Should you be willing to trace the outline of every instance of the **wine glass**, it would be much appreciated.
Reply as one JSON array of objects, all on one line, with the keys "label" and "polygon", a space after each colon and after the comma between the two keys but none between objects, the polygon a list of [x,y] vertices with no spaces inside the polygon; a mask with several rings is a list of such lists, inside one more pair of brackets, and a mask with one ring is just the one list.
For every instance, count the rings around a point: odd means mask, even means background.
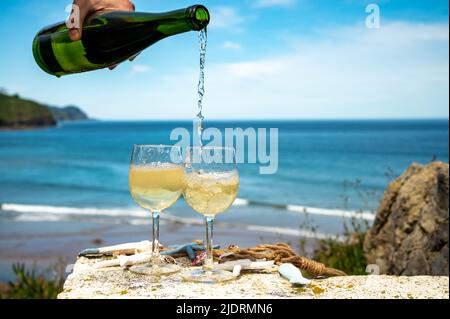
[{"label": "wine glass", "polygon": [[234,279],[231,272],[214,269],[212,248],[213,226],[214,219],[216,214],[226,211],[233,203],[237,195],[239,182],[235,153],[234,148],[210,147],[192,147],[186,149],[185,160],[185,183],[183,191],[183,195],[189,206],[199,213],[205,216],[206,232],[206,259],[203,268],[199,269],[183,274],[184,279],[190,281],[208,283],[216,283]]},{"label": "wine glass", "polygon": [[159,217],[163,210],[172,206],[179,198],[182,192],[184,176],[184,166],[182,162],[181,148],[176,146],[158,145],[133,145],[131,161],[129,171],[129,185],[132,196],[137,203],[142,207],[151,211],[153,219],[153,236],[151,260],[148,264],[132,266],[129,270],[136,273],[157,276],[166,275],[179,271],[180,267],[174,264],[166,263],[159,252]]}]

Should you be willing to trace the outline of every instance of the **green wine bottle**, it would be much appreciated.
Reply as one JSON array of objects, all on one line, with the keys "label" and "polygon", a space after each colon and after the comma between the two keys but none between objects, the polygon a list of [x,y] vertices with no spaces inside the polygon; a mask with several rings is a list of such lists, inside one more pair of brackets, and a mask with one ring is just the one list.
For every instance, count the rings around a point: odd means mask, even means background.
[{"label": "green wine bottle", "polygon": [[143,50],[160,40],[170,36],[190,31],[201,30],[207,26],[210,18],[208,10],[203,5],[196,5],[187,8],[164,13],[144,13],[119,11],[102,14],[91,19],[83,27],[81,40],[75,41],[70,40],[68,29],[65,22],[46,27],[37,34],[33,42],[33,54],[37,63],[45,72],[58,77],[65,75],[100,69],[116,65],[138,54]]}]

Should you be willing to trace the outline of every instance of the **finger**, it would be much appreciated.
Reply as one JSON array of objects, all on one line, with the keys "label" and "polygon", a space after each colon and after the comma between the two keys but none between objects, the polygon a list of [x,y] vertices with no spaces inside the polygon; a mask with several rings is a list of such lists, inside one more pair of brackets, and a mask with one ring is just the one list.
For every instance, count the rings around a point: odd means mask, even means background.
[{"label": "finger", "polygon": [[78,20],[76,24],[76,27],[69,29],[69,36],[73,42],[81,39],[82,34],[82,30],[84,22],[88,13],[88,8],[85,6],[81,6],[80,4],[80,0],[74,0],[74,5],[78,6],[77,10],[75,12],[76,14],[74,18]]},{"label": "finger", "polygon": [[137,57],[142,53],[140,52],[130,57],[129,60],[131,62],[135,60],[136,58]]},{"label": "finger", "polygon": [[125,11],[135,11],[135,5],[130,1],[123,1],[118,4],[113,5],[115,6],[116,10]]}]

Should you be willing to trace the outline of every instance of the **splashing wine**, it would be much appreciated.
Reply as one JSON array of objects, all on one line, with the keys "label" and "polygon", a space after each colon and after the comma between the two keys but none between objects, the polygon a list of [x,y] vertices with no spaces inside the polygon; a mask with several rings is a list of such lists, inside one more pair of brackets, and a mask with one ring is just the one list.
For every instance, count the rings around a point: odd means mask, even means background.
[{"label": "splashing wine", "polygon": [[200,146],[203,146],[202,140],[203,124],[204,118],[203,113],[203,99],[205,92],[205,75],[204,71],[206,55],[207,41],[207,27],[199,31],[200,56],[200,67],[198,87],[198,112],[197,117],[198,121],[197,125],[197,129]]},{"label": "splashing wine", "polygon": [[183,190],[183,194],[186,201],[194,210],[206,216],[214,216],[227,210],[232,204],[237,196],[239,181],[237,170],[234,170],[229,172],[218,172],[200,173],[196,171],[185,174],[185,186]]}]

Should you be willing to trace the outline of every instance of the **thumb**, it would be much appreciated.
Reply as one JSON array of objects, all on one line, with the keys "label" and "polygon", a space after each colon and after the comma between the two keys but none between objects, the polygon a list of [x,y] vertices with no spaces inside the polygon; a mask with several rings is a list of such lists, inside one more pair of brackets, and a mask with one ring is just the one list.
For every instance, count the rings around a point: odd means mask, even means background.
[{"label": "thumb", "polygon": [[71,14],[69,17],[68,21],[66,23],[69,29],[69,36],[73,42],[81,39],[83,25],[87,15],[87,10],[79,5],[79,0],[75,0],[73,5],[72,8]]}]

